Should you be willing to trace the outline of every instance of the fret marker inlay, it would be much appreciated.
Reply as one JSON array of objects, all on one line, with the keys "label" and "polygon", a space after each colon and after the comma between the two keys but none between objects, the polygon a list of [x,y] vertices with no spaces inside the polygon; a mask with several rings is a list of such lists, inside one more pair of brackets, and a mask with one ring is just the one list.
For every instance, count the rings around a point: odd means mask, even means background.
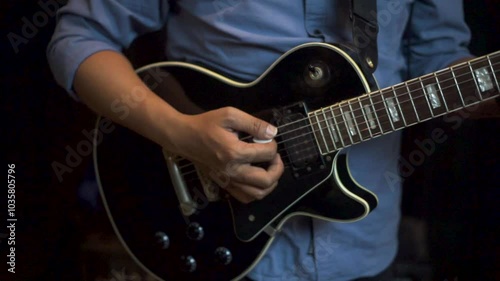
[{"label": "fret marker inlay", "polygon": [[391,118],[393,122],[397,122],[400,121],[399,113],[398,112],[396,108],[396,106],[394,102],[394,98],[390,97],[391,98],[386,98],[387,107],[388,107]]},{"label": "fret marker inlay", "polygon": [[369,125],[371,129],[375,129],[376,127],[376,123],[370,107],[369,105],[365,105],[364,108],[366,113],[366,117],[368,118]]},{"label": "fret marker inlay", "polygon": [[333,139],[336,144],[339,140],[335,126],[332,122],[330,118],[327,118],[326,120],[330,128],[331,132],[332,136],[333,134]]},{"label": "fret marker inlay", "polygon": [[347,112],[344,112],[345,119],[347,123],[347,125],[349,129],[349,133],[353,136],[357,134],[356,129],[355,129],[353,121],[349,111],[345,111]]},{"label": "fret marker inlay", "polygon": [[437,88],[436,84],[429,84],[425,86],[425,92],[428,97],[432,107],[434,109],[441,107],[441,103],[437,93]]},{"label": "fret marker inlay", "polygon": [[490,75],[489,70],[487,67],[483,67],[478,69],[474,70],[474,73],[481,92],[485,92],[490,90],[494,88],[493,82]]}]

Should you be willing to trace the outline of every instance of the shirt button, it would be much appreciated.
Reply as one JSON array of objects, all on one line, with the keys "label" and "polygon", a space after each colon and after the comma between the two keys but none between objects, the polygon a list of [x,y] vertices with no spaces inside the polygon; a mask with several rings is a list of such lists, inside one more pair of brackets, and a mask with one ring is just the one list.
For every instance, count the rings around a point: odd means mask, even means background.
[{"label": "shirt button", "polygon": [[313,32],[314,35],[321,35],[322,33],[319,29],[315,29]]}]

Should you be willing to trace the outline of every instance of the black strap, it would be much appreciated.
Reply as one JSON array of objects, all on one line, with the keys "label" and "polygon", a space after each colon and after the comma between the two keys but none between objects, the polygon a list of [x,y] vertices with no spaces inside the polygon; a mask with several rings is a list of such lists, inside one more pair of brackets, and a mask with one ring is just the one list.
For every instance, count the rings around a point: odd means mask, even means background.
[{"label": "black strap", "polygon": [[359,62],[366,73],[373,73],[377,66],[378,61],[377,38],[378,31],[377,16],[377,7],[376,0],[351,0],[351,9],[350,13],[353,30],[353,42],[359,57]]},{"label": "black strap", "polygon": [[178,14],[179,12],[179,8],[178,4],[176,0],[168,0],[169,5],[170,9],[170,12],[174,14]]},{"label": "black strap", "polygon": [[[378,31],[377,16],[377,7],[376,0],[351,0],[350,18],[351,18],[353,30],[353,42],[357,52],[360,65],[366,73],[373,73],[377,67],[378,61],[377,38]],[[179,12],[179,8],[176,0],[168,0],[170,5],[170,9],[174,14]]]}]

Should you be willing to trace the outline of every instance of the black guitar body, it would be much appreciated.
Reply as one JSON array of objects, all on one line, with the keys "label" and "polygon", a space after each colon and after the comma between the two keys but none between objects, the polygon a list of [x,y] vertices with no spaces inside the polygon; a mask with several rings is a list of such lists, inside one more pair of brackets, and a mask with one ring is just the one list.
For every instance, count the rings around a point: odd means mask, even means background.
[{"label": "black guitar body", "polygon": [[[161,147],[127,129],[116,124],[108,125],[112,132],[103,134],[102,142],[97,144],[94,153],[100,188],[109,217],[120,239],[133,257],[147,271],[163,280],[231,280],[241,278],[253,268],[287,219],[295,215],[305,215],[335,221],[354,221],[364,217],[377,205],[377,199],[372,193],[357,185],[350,177],[345,154],[321,154],[313,130],[309,125],[308,112],[369,91],[371,86],[354,62],[339,48],[320,43],[312,43],[296,47],[285,54],[258,79],[250,83],[238,82],[196,66],[173,62],[149,66],[138,71],[148,85],[159,95],[181,111],[192,114],[228,106],[236,107],[279,126],[281,135],[277,138],[284,162],[289,163],[279,185],[274,192],[262,200],[245,205],[229,197],[220,189],[218,201],[209,200],[196,172],[186,159],[178,162],[182,179],[192,200],[197,204],[193,214],[183,215],[179,206],[179,198],[172,181],[172,175]],[[101,118],[99,126],[108,121]]]}]

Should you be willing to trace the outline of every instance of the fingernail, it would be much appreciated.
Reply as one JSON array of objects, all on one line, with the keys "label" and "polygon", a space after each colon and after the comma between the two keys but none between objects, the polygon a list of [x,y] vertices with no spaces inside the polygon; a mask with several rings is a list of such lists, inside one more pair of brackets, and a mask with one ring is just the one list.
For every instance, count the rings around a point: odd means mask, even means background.
[{"label": "fingernail", "polygon": [[266,129],[266,137],[270,139],[275,137],[275,136],[277,133],[277,128],[271,125],[268,125]]}]

